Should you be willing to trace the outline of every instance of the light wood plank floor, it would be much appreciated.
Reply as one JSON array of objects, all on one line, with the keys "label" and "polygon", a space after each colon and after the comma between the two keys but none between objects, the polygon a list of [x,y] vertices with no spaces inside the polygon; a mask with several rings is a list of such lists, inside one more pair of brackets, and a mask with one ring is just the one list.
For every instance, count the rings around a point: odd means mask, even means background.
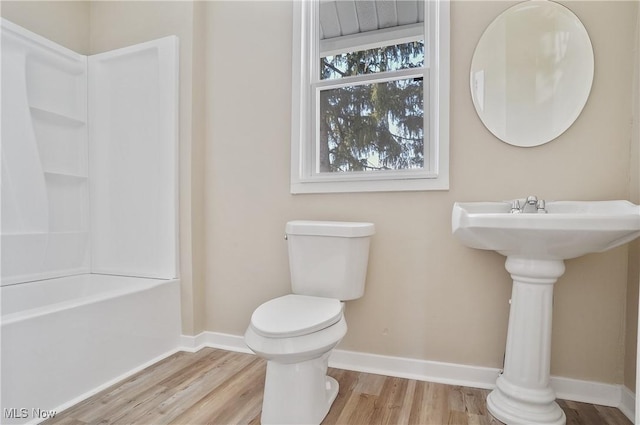
[{"label": "light wood plank floor", "polygon": [[[259,424],[266,362],[254,356],[207,348],[194,353],[179,352],[155,364],[131,377],[60,413],[54,418],[44,423],[48,425],[59,424],[79,425],[90,424],[211,424],[215,425],[238,424]],[[330,369],[329,374],[339,381],[340,389],[339,394],[323,424],[380,425],[384,424],[457,425],[501,425],[486,412],[485,401],[488,391],[335,369]],[[560,400],[559,403],[567,415],[567,425],[630,425],[631,423],[618,409],[588,404]]]}]

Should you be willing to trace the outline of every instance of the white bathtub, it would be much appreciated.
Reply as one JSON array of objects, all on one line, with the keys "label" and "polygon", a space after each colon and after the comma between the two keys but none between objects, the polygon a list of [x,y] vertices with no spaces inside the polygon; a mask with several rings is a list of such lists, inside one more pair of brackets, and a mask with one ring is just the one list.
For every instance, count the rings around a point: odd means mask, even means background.
[{"label": "white bathtub", "polygon": [[1,367],[0,424],[38,422],[45,419],[51,410],[59,411],[92,394],[128,374],[175,351],[179,344],[180,326],[180,296],[179,281],[92,274],[86,274],[1,287],[0,292],[2,318],[0,324]]}]

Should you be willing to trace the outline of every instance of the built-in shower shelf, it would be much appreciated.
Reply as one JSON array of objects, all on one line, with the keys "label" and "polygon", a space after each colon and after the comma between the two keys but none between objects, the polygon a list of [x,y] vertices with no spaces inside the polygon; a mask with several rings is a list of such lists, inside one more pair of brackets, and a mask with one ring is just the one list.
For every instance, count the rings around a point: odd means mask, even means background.
[{"label": "built-in shower shelf", "polygon": [[47,109],[42,108],[34,106],[30,106],[30,110],[33,117],[47,121],[55,124],[76,127],[80,127],[85,125],[85,121],[78,118],[74,117]]},{"label": "built-in shower shelf", "polygon": [[90,56],[78,54],[0,18],[2,42],[2,102],[12,108],[1,108],[2,132],[2,226],[0,237],[0,285],[54,277],[73,271],[105,271],[126,275],[155,278],[173,278],[177,276],[176,207],[178,88],[178,38],[173,36]]},{"label": "built-in shower shelf", "polygon": [[58,232],[53,231],[55,232],[50,232],[48,233],[50,237],[84,237],[88,235],[88,231],[56,231]]},{"label": "built-in shower shelf", "polygon": [[86,181],[89,177],[85,175],[81,175],[70,173],[54,171],[44,171],[45,177],[49,179],[55,179],[63,181],[65,180],[71,182],[79,182]]},{"label": "built-in shower shelf", "polygon": [[69,231],[47,232],[10,232],[6,233],[4,232],[0,235],[3,237],[42,237],[47,238],[51,235],[88,235],[88,231],[84,230],[82,231]]},{"label": "built-in shower shelf", "polygon": [[2,236],[12,237],[17,236],[27,236],[42,235],[46,235],[50,232],[2,232],[1,235]]}]

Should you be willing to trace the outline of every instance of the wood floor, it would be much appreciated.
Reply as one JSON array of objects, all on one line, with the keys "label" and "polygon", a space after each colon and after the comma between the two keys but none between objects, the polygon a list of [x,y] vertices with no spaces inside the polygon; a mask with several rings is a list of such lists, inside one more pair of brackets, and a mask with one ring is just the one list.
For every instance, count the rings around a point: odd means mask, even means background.
[{"label": "wood floor", "polygon": [[[44,423],[48,425],[59,424],[147,424],[151,425],[174,424],[259,424],[266,362],[254,356],[207,348],[194,353],[179,352],[123,381],[64,411]],[[488,391],[329,368],[329,374],[339,381],[340,389],[339,394],[323,424],[371,425],[375,424],[466,425],[501,425],[486,412],[485,401]],[[560,400],[559,403],[567,415],[567,425],[630,425],[631,423],[618,409]]]}]

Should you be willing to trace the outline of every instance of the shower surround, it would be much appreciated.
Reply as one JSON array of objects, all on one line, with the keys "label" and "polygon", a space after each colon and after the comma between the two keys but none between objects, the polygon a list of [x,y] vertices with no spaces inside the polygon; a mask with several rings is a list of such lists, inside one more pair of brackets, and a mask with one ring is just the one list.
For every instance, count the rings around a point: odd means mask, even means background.
[{"label": "shower surround", "polygon": [[39,422],[38,413],[64,408],[125,374],[176,350],[180,333],[180,303],[177,257],[177,145],[178,39],[173,36],[91,56],[81,55],[2,19],[2,85],[1,292],[2,314],[0,334],[2,351],[0,404],[3,423]]}]

